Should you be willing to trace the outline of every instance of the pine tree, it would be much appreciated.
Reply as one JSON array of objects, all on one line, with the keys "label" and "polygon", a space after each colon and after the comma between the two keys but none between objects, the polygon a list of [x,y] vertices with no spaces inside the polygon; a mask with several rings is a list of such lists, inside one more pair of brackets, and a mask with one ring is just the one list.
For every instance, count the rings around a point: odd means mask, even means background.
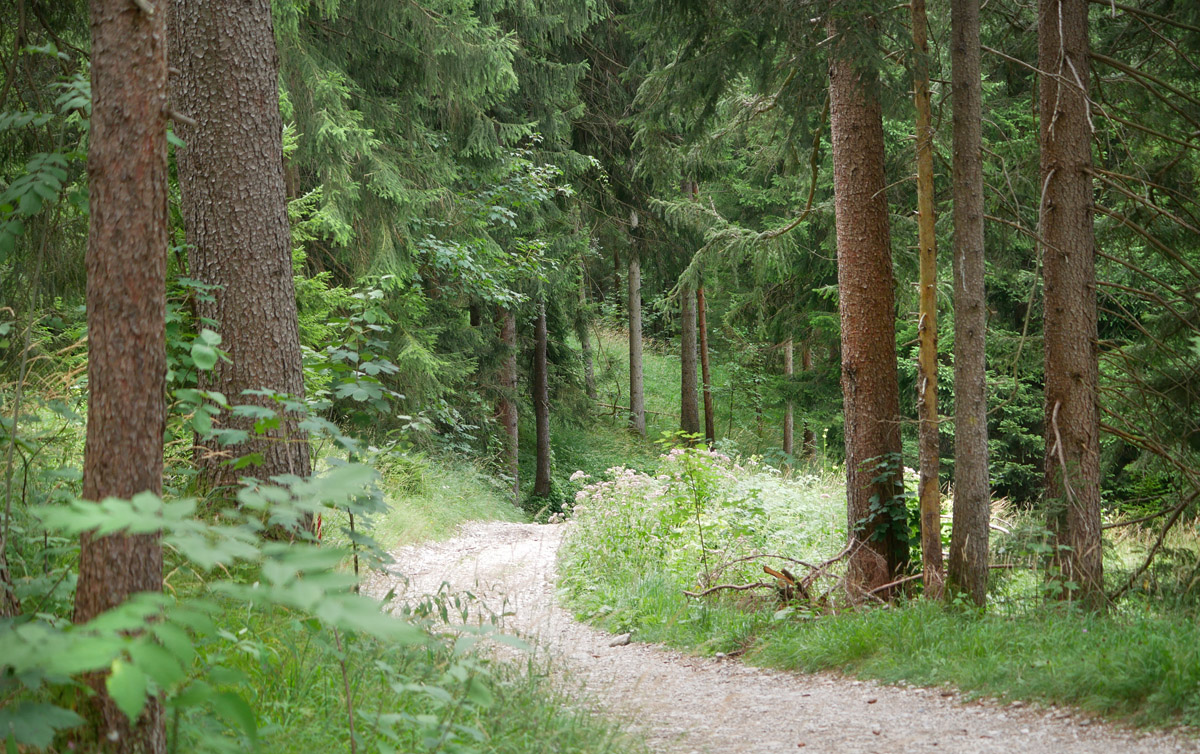
[{"label": "pine tree", "polygon": [[986,299],[984,285],[984,215],[979,0],[951,0],[951,51],[953,91],[953,201],[954,243],[953,247],[955,447],[953,517],[947,583],[950,594],[963,593],[979,606],[986,602],[990,505],[988,470],[986,369]]},{"label": "pine tree", "polygon": [[934,207],[933,130],[929,88],[928,24],[924,0],[911,0],[911,9],[914,46],[913,71],[918,175],[919,241],[919,316],[918,331],[919,345],[917,402],[919,418],[919,471],[918,494],[921,520],[922,568],[926,599],[941,598],[944,581],[941,536],[941,505],[939,479],[940,447],[938,400],[937,298],[937,258]]},{"label": "pine tree", "polygon": [[[197,315],[217,323],[229,361],[219,361],[211,372],[200,372],[200,389],[217,390],[236,402],[258,403],[277,409],[271,399],[243,397],[244,391],[264,389],[302,400],[304,391],[289,222],[287,214],[282,148],[282,123],[278,103],[278,66],[269,0],[217,3],[194,0],[173,0],[171,19],[171,59],[178,72],[171,81],[174,106],[196,122],[180,124],[179,134],[185,143],[177,155],[184,221],[189,245],[189,275],[214,289],[211,296],[197,299]],[[260,459],[253,472],[265,479],[287,473],[305,478],[310,470],[308,442],[293,418],[283,417],[280,427],[231,450],[234,455],[256,454]],[[208,442],[198,453],[198,463],[210,484],[223,487],[236,481],[228,450]],[[227,425],[250,431],[254,421],[226,416]]]},{"label": "pine tree", "polygon": [[849,537],[853,549],[849,559],[849,580],[858,587],[868,589],[891,582],[908,560],[907,526],[903,503],[894,499],[901,486],[899,404],[894,326],[893,277],[884,166],[884,142],[877,72],[857,62],[853,43],[849,39],[850,17],[835,15],[830,27],[835,39],[830,70],[830,108],[833,154],[838,257],[839,306],[841,317],[842,388],[844,405]]},{"label": "pine tree", "polygon": [[[95,502],[112,496],[127,499],[141,493],[161,494],[165,416],[165,283],[168,236],[167,213],[167,46],[165,13],[149,13],[123,0],[92,0],[90,4],[92,37],[91,66],[93,102],[88,157],[90,219],[87,251],[88,409],[82,497]],[[85,623],[137,593],[162,591],[163,556],[158,534],[118,534],[82,536],[73,621]],[[102,675],[86,679],[96,693],[92,702],[98,750],[155,754],[166,750],[163,704],[161,698],[151,696],[139,718],[131,723],[108,694]]]},{"label": "pine tree", "polygon": [[1087,0],[1041,0],[1039,7],[1039,117],[1043,197],[1040,207],[1043,240],[1045,408],[1045,499],[1049,526],[1055,537],[1053,578],[1061,580],[1059,596],[1099,608],[1105,601],[1101,542],[1099,428],[1097,401],[1098,369],[1098,321],[1093,220],[1092,133],[1088,96],[1090,78]]}]

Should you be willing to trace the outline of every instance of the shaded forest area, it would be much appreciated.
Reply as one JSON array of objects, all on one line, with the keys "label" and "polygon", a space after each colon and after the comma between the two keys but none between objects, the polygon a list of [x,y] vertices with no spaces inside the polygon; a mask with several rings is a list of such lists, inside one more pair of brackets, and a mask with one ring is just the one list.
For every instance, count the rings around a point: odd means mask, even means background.
[{"label": "shaded forest area", "polygon": [[[348,741],[388,750],[467,750],[500,735],[490,711],[509,704],[556,709],[552,689],[457,651],[432,626],[459,606],[443,594],[393,620],[357,591],[358,578],[407,535],[376,529],[402,495],[422,495],[425,463],[459,464],[444,487],[491,491],[508,509],[477,515],[570,518],[579,477],[624,464],[653,474],[655,436],[765,463],[787,475],[810,471],[844,475],[846,603],[925,596],[985,609],[989,593],[989,535],[996,501],[1039,522],[1036,567],[1045,601],[1104,613],[1136,595],[1194,612],[1200,484],[1200,5],[1180,0],[1062,0],[880,4],[858,0],[746,3],[680,0],[270,0],[0,0],[0,448],[5,496],[0,534],[0,733],[16,746],[152,751],[201,746],[237,750],[258,735],[269,647],[314,646]],[[1111,535],[1132,526],[1147,533],[1136,567],[1105,573]],[[600,721],[562,711],[581,752],[616,740]],[[360,681],[405,712],[355,714]],[[224,620],[253,607],[266,640],[240,636]],[[648,354],[679,364],[675,385],[645,371]],[[392,646],[411,648],[394,666],[384,659]]]}]

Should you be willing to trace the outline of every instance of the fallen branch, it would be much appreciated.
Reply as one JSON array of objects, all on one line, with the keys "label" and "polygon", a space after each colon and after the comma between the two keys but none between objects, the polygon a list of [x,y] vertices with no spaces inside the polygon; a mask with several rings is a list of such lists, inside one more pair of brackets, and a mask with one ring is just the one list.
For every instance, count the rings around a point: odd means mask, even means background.
[{"label": "fallen branch", "polygon": [[766,558],[772,558],[781,560],[800,565],[810,569],[815,569],[818,567],[805,561],[781,555],[762,553],[737,558],[724,563],[717,567],[713,572],[714,577],[720,574],[729,567],[738,563],[751,561]]},{"label": "fallen branch", "polygon": [[[597,405],[604,408],[607,408],[628,412],[632,410],[628,407],[614,404],[599,402],[598,400]],[[655,411],[647,409],[643,409],[646,414],[651,414],[661,416],[665,416],[673,418],[678,418],[676,415],[668,413]]]},{"label": "fallen branch", "polygon": [[728,584],[717,585],[703,590],[699,592],[685,591],[682,593],[690,597],[703,597],[720,590],[745,591],[758,588],[775,588],[775,584],[760,582],[742,585]]},{"label": "fallen branch", "polygon": [[874,588],[866,592],[867,595],[872,596],[881,591],[919,579],[923,578],[923,572],[921,572]]},{"label": "fallen branch", "polygon": [[1173,512],[1178,506],[1166,508],[1151,514],[1134,519],[1106,524],[1102,525],[1100,529],[1105,530],[1127,526],[1145,522]]},{"label": "fallen branch", "polygon": [[1179,519],[1184,510],[1200,495],[1200,491],[1197,491],[1177,505],[1173,510],[1171,516],[1160,531],[1144,562],[1130,577],[1126,584],[1108,598],[1114,602],[1135,584],[1138,578],[1147,570],[1169,531]]}]

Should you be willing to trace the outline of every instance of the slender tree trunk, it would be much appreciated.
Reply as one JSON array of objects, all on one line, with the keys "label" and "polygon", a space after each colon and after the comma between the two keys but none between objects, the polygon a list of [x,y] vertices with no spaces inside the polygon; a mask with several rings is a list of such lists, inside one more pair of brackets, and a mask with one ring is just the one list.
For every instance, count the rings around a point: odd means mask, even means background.
[{"label": "slender tree trunk", "polygon": [[[1064,599],[1079,598],[1091,607],[1101,607],[1104,601],[1100,526],[1097,307],[1093,226],[1093,193],[1091,141],[1087,87],[1089,80],[1088,0],[1039,0],[1039,109],[1041,157],[1041,234],[1043,241],[1045,400],[1045,499],[1049,526],[1056,539],[1054,565],[1065,585],[1060,594]],[[1077,584],[1077,591],[1066,587],[1065,583]]]},{"label": "slender tree trunk", "polygon": [[[788,397],[785,404],[785,411],[783,427],[783,453],[790,458],[794,450],[794,408],[792,400]],[[794,344],[793,339],[789,337],[783,344],[784,375],[790,392],[791,380],[794,374]]]},{"label": "slender tree trunk", "polygon": [[635,246],[630,249],[628,267],[629,359],[630,391],[630,429],[644,437],[646,433],[645,407],[643,382],[644,378],[643,366],[641,292],[641,282],[639,249]]},{"label": "slender tree trunk", "polygon": [[704,286],[700,286],[697,290],[697,309],[702,387],[706,444],[710,447],[715,443],[715,411],[711,387],[711,370],[707,330],[707,306]]},{"label": "slender tree trunk", "polygon": [[[682,287],[680,291],[681,321],[681,394],[680,429],[686,435],[697,435],[701,432],[697,372],[697,312],[695,292],[689,287]],[[689,440],[690,445],[694,440]]]},{"label": "slender tree trunk", "polygon": [[500,380],[501,396],[498,406],[498,413],[505,432],[505,466],[512,483],[512,503],[519,506],[520,500],[519,469],[519,446],[518,407],[516,401],[518,376],[517,369],[517,337],[515,313],[508,310],[498,309],[501,327],[500,333],[501,343],[505,351],[500,370]]},{"label": "slender tree trunk", "polygon": [[535,330],[535,341],[533,375],[533,395],[536,431],[536,469],[533,493],[534,497],[547,498],[551,493],[551,455],[549,413],[548,363],[547,358],[548,339],[545,304],[539,302]]},{"label": "slender tree trunk", "polygon": [[589,329],[590,320],[587,293],[586,269],[581,262],[581,276],[579,294],[579,311],[576,320],[576,332],[580,343],[582,364],[583,364],[586,394],[590,400],[596,401],[598,396],[595,382],[593,358]]},{"label": "slender tree trunk", "polygon": [[[257,403],[281,411],[270,399],[243,396],[243,390],[266,389],[302,399],[304,390],[282,152],[282,123],[279,109],[278,68],[270,0],[171,0],[171,59],[178,72],[172,79],[173,104],[197,124],[176,123],[176,129],[186,145],[176,153],[191,277],[216,287],[210,300],[198,300],[198,315],[216,321],[231,362],[220,361],[212,372],[200,372],[199,387],[222,392],[233,402]],[[284,416],[280,427],[233,449],[232,456],[260,453],[263,461],[253,472],[262,479],[282,474],[309,475],[310,468],[308,440],[292,416]],[[209,442],[199,451],[198,461],[208,482],[219,487],[235,483],[237,474],[227,463],[231,450]],[[253,420],[224,416],[224,424],[252,431]]]},{"label": "slender tree trunk", "polygon": [[953,212],[954,228],[953,271],[955,323],[954,348],[955,446],[953,521],[947,582],[951,594],[964,594],[979,606],[986,603],[990,502],[987,435],[987,400],[985,368],[984,200],[982,167],[980,35],[979,0],[951,0],[951,51],[953,94]]},{"label": "slender tree trunk", "polygon": [[857,65],[855,53],[846,43],[835,42],[830,73],[831,123],[837,244],[849,538],[854,548],[848,563],[850,584],[867,589],[889,583],[908,561],[906,522],[895,496],[901,488],[899,401],[894,325],[894,290],[884,163],[884,145],[877,73]]},{"label": "slender tree trunk", "polygon": [[939,484],[940,454],[938,399],[937,302],[936,295],[937,275],[935,218],[934,211],[933,128],[930,107],[928,57],[928,29],[925,0],[911,0],[914,53],[914,98],[916,114],[917,182],[919,224],[919,311],[918,334],[919,343],[917,399],[919,422],[919,478],[918,491],[921,525],[924,594],[927,599],[941,599],[944,582],[941,535],[941,505]]},{"label": "slender tree trunk", "polygon": [[[815,435],[812,429],[806,420],[803,425],[802,454],[804,458],[813,458],[815,455]],[[801,365],[802,371],[807,372],[812,369],[812,358],[811,347],[806,343],[801,349]]]},{"label": "slender tree trunk", "polygon": [[[84,463],[83,498],[97,502],[107,497],[130,498],[139,493],[161,494],[165,419],[165,282],[168,241],[167,208],[167,47],[165,14],[148,14],[126,0],[91,0],[91,74],[93,101],[88,159],[90,217],[87,253],[88,409]],[[73,621],[80,624],[123,602],[133,593],[162,590],[162,550],[158,534],[82,536]],[[162,698],[152,696],[138,720],[131,724],[107,694],[102,674],[86,679],[95,691],[93,711],[98,750],[150,754],[166,751]]]}]

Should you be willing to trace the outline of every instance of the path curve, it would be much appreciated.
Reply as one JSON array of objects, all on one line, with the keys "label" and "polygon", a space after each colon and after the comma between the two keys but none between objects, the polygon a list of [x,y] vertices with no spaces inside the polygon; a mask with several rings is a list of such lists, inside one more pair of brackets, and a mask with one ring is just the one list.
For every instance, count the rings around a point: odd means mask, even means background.
[{"label": "path curve", "polygon": [[1070,711],[975,702],[963,704],[939,689],[897,688],[821,674],[809,675],[753,668],[733,660],[702,658],[646,644],[611,646],[614,637],[578,622],[555,603],[555,554],[568,526],[478,522],[465,525],[452,540],[406,547],[393,553],[396,563],[369,583],[369,592],[380,596],[393,587],[401,597],[435,593],[445,580],[453,591],[472,591],[494,612],[514,613],[505,624],[549,651],[568,682],[578,683],[610,713],[644,736],[653,751],[668,754],[772,754],[801,751],[846,754],[927,752],[1048,754],[1200,752],[1200,741],[1166,734],[1143,734],[1101,723]]}]

